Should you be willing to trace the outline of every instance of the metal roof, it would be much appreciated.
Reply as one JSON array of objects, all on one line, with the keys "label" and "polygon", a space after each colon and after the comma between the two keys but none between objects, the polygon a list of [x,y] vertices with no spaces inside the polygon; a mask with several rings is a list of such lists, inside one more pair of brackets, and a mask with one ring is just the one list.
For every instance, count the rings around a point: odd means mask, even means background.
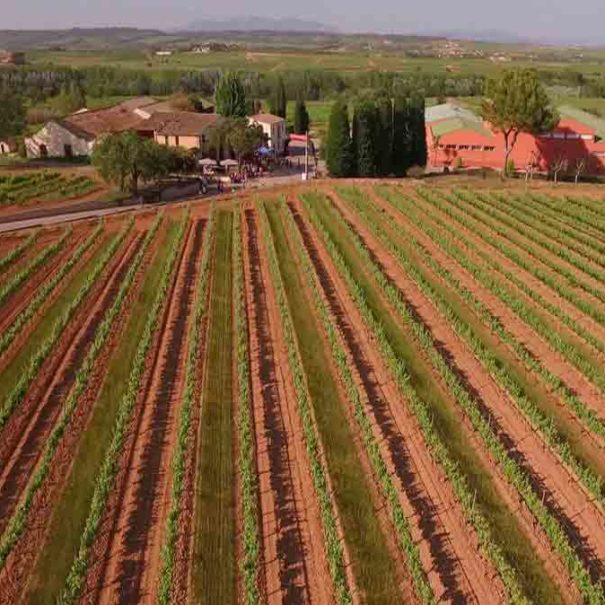
[{"label": "metal roof", "polygon": [[577,121],[587,126],[595,131],[596,135],[601,138],[605,138],[605,120],[602,119],[594,115],[579,108],[568,106],[562,106],[557,109],[562,118],[563,117],[569,118]]},{"label": "metal roof", "polygon": [[481,118],[469,110],[453,104],[451,103],[447,103],[425,108],[425,119],[426,123],[430,123],[450,119],[458,118],[470,121],[481,122]]},{"label": "metal roof", "polygon": [[432,125],[431,128],[434,136],[443,136],[456,131],[465,130],[471,130],[483,136],[488,137],[494,136],[493,135],[490,130],[484,126],[482,122],[475,120],[471,120],[464,118],[458,117],[444,120]]}]

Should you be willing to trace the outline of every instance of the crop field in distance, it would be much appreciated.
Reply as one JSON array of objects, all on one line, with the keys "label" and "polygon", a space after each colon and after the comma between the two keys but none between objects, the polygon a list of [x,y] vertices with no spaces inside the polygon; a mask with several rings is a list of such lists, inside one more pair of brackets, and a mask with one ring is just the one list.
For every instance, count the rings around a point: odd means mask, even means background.
[{"label": "crop field in distance", "polygon": [[216,604],[562,604],[605,604],[605,203],[587,189],[475,187],[470,180],[452,180],[442,186],[386,181],[324,181],[220,199],[0,235],[0,601],[3,605]]}]

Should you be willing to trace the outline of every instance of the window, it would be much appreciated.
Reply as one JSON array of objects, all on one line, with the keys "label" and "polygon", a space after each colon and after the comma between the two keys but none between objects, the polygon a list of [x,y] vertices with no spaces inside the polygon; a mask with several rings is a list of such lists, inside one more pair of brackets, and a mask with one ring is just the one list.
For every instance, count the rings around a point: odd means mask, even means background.
[{"label": "window", "polygon": [[447,144],[449,145],[446,145],[446,149],[449,150],[454,150],[456,149],[456,145],[451,144]]},{"label": "window", "polygon": [[469,150],[470,148],[470,146],[468,145],[458,145],[458,149],[461,150]]},{"label": "window", "polygon": [[46,145],[44,144],[40,144],[39,149],[39,153],[41,158],[47,158],[48,156],[48,150]]},{"label": "window", "polygon": [[593,135],[587,134],[582,134],[581,137],[582,139],[587,141],[591,141],[594,139]]},{"label": "window", "polygon": [[572,140],[576,140],[580,139],[580,134],[576,133],[568,133],[566,137],[568,139]]},{"label": "window", "polygon": [[73,156],[73,150],[72,145],[68,144],[65,144],[64,147],[64,157],[67,158],[72,158]]},{"label": "window", "polygon": [[491,152],[495,151],[495,147],[493,146],[484,146],[483,149],[483,151]]},{"label": "window", "polygon": [[479,145],[473,145],[471,148],[472,151],[481,151],[482,147]]},{"label": "window", "polygon": [[552,138],[560,140],[563,139],[565,139],[565,133],[560,132],[556,132],[552,134]]},{"label": "window", "polygon": [[550,133],[543,133],[539,135],[539,138],[545,139],[549,139],[552,138],[552,134]]}]

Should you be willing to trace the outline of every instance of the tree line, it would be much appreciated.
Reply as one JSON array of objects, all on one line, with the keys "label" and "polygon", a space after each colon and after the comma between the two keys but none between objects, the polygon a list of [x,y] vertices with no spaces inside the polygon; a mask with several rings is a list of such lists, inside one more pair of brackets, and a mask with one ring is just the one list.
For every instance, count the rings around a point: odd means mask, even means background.
[{"label": "tree line", "polygon": [[331,111],[325,148],[326,165],[330,174],[335,177],[360,177],[405,176],[411,166],[425,166],[427,159],[425,124],[425,98],[418,94],[392,97],[383,92],[377,95],[360,98],[351,106],[343,100],[335,101]]}]

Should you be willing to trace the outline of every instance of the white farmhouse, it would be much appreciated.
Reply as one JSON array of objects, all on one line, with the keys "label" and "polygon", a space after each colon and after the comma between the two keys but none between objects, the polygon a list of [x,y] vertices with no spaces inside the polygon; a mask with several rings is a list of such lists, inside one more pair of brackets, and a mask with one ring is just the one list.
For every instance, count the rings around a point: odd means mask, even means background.
[{"label": "white farmhouse", "polygon": [[285,152],[288,135],[287,132],[286,120],[282,117],[267,113],[261,113],[248,117],[249,125],[260,125],[267,138],[268,147],[272,149],[277,155],[281,155]]}]

